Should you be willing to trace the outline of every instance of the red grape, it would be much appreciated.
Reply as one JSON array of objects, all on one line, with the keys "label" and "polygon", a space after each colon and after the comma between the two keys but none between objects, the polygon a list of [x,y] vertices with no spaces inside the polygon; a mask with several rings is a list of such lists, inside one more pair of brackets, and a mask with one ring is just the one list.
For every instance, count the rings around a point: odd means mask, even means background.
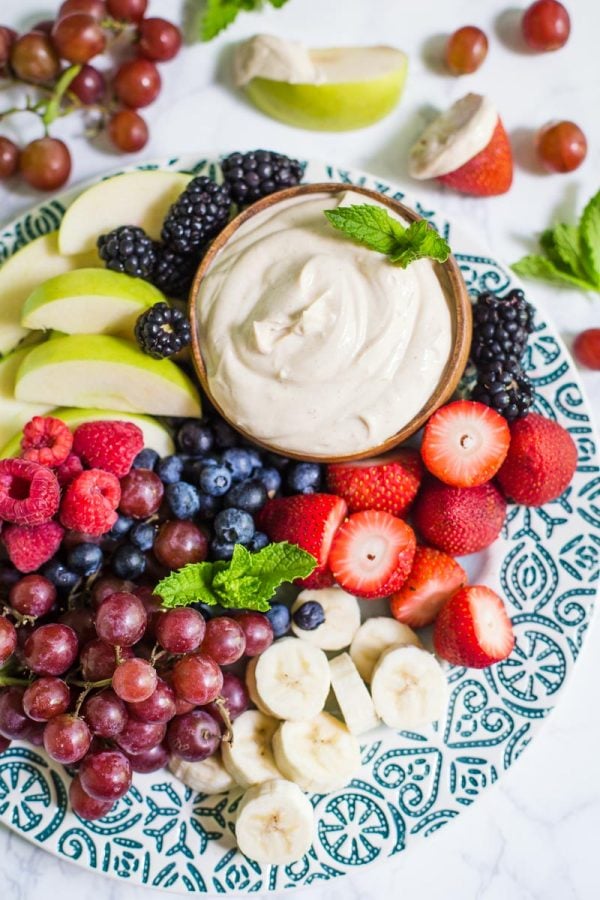
[{"label": "red grape", "polygon": [[[111,678],[116,668],[115,648],[112,646],[98,639],[88,642],[82,649],[80,655],[80,663],[82,675],[85,681],[95,682]],[[133,652],[128,648],[121,648],[121,655],[123,659],[133,658]]]},{"label": "red grape", "polygon": [[124,729],[128,719],[125,704],[115,693],[112,689],[106,689],[87,697],[82,708],[82,714],[94,735],[104,738],[114,738]]},{"label": "red grape", "polygon": [[217,663],[209,657],[202,654],[183,657],[175,663],[172,672],[172,682],[176,694],[183,699],[198,705],[204,705],[216,699],[219,694],[223,684],[223,675]]},{"label": "red grape", "polygon": [[136,152],[142,149],[147,143],[149,136],[148,126],[142,116],[132,109],[123,109],[112,115],[108,122],[107,129],[109,138],[116,148],[124,152]]},{"label": "red grape", "polygon": [[17,77],[25,81],[37,84],[49,83],[55,80],[60,72],[60,61],[53,44],[49,37],[39,32],[29,32],[17,38],[12,46],[10,56],[10,65]]},{"label": "red grape", "polygon": [[156,634],[157,640],[161,647],[171,653],[178,654],[190,653],[199,647],[205,635],[206,625],[203,616],[192,608],[183,607],[169,610],[159,616],[156,625]]},{"label": "red grape", "polygon": [[220,666],[232,664],[238,661],[244,654],[246,646],[245,634],[240,624],[232,618],[224,616],[220,616],[209,620],[206,625],[206,633],[202,645],[202,651],[207,654]]},{"label": "red grape", "polygon": [[573,352],[576,359],[580,364],[594,370],[600,370],[600,328],[591,328],[580,333],[576,338],[573,345]]},{"label": "red grape", "polygon": [[580,166],[587,154],[587,141],[583,131],[572,121],[562,121],[555,123],[550,123],[539,131],[537,137],[537,150],[542,164],[548,171],[561,173],[573,171]]},{"label": "red grape", "polygon": [[156,670],[147,661],[137,658],[132,658],[120,664],[115,671],[112,677],[112,686],[116,694],[123,700],[127,702],[138,702],[147,699],[155,690],[157,683],[157,677]]},{"label": "red grape", "polygon": [[98,609],[104,599],[115,593],[122,592],[135,593],[136,585],[132,582],[123,580],[111,575],[107,575],[99,578],[94,582],[91,592],[91,603],[94,609]]},{"label": "red grape", "polygon": [[24,648],[24,656],[27,667],[37,674],[46,675],[61,675],[73,666],[77,658],[78,652],[78,643],[77,636],[73,629],[66,625],[58,623],[50,623],[36,628],[27,639]]},{"label": "red grape", "polygon": [[144,722],[165,723],[172,719],[176,713],[175,695],[173,689],[162,679],[158,677],[156,688],[152,694],[145,700],[135,703],[129,703],[127,707],[129,714],[134,718]]},{"label": "red grape", "polygon": [[163,768],[168,764],[169,758],[169,752],[165,745],[161,743],[152,747],[137,754],[128,754],[128,758],[130,762],[132,771],[141,773],[150,773]]},{"label": "red grape", "polygon": [[19,161],[19,149],[15,143],[4,136],[0,136],[0,180],[6,179],[14,175],[18,169]]},{"label": "red grape", "polygon": [[12,47],[17,37],[16,31],[6,26],[0,26],[0,70],[4,67],[9,60]]},{"label": "red grape", "polygon": [[221,738],[220,728],[214,717],[204,710],[195,710],[184,715],[174,718],[169,724],[167,730],[167,742],[170,752],[186,760],[197,761],[205,759],[213,755],[219,747]]},{"label": "red grape", "polygon": [[109,14],[116,19],[133,22],[139,22],[144,16],[147,6],[147,0],[107,0],[107,9]]},{"label": "red grape", "polygon": [[73,810],[77,816],[88,821],[99,819],[107,815],[111,810],[114,804],[112,801],[99,801],[89,796],[82,788],[79,775],[76,775],[71,782],[69,789],[69,801]]},{"label": "red grape", "polygon": [[52,31],[52,41],[60,56],[70,62],[76,64],[83,64],[104,51],[106,44],[106,36],[101,26],[96,19],[92,16],[81,13],[74,13],[56,21]]},{"label": "red grape", "polygon": [[62,714],[51,719],[45,726],[43,738],[44,747],[49,756],[56,761],[68,765],[77,762],[83,758],[88,751],[91,741],[91,734],[87,725],[84,720],[72,714]]},{"label": "red grape", "polygon": [[40,190],[54,190],[60,187],[68,180],[71,170],[71,157],[67,145],[62,141],[48,136],[31,142],[21,151],[19,170],[25,181],[33,187]]},{"label": "red grape", "polygon": [[24,711],[23,704],[24,689],[14,686],[0,690],[0,735],[9,739],[21,739],[25,738],[32,723]]},{"label": "red grape", "polygon": [[[10,745],[10,739],[7,738],[3,736],[0,736],[0,754],[4,752]],[[167,760],[168,758],[168,752],[167,754]]]},{"label": "red grape", "polygon": [[150,60],[159,61],[166,61],[175,57],[181,48],[182,38],[180,30],[172,23],[162,18],[151,17],[143,19],[140,25],[139,33],[140,37],[139,48],[142,55]]},{"label": "red grape", "polygon": [[524,13],[521,24],[524,38],[529,47],[537,51],[551,51],[561,48],[567,42],[570,32],[570,17],[565,7],[557,0],[537,0]]},{"label": "red grape", "polygon": [[62,680],[55,677],[48,676],[36,679],[27,687],[23,696],[23,708],[28,717],[37,722],[43,722],[68,711],[71,695],[68,685]]},{"label": "red grape", "polygon": [[97,633],[99,638],[109,644],[120,646],[131,646],[139,641],[143,636],[147,622],[147,616],[144,606],[139,598],[133,594],[125,592],[117,592],[105,598],[97,610],[95,624]]},{"label": "red grape", "polygon": [[126,794],[131,785],[132,773],[130,762],[122,752],[115,750],[105,750],[100,752],[88,753],[81,763],[78,774],[80,779],[81,786],[86,793],[97,800],[116,801]]},{"label": "red grape", "polygon": [[73,629],[77,635],[79,642],[81,646],[96,638],[96,633],[93,621],[93,612],[88,608],[79,607],[65,612],[60,615],[58,621],[63,624],[67,625]]},{"label": "red grape", "polygon": [[205,533],[196,525],[188,521],[172,520],[163,523],[160,527],[154,543],[153,552],[159,562],[169,569],[179,569],[188,563],[205,561],[208,553],[208,540]]},{"label": "red grape", "polygon": [[166,725],[162,723],[157,723],[143,722],[133,719],[129,719],[124,729],[116,738],[117,745],[129,755],[141,753],[149,749],[162,742],[166,733]]},{"label": "red grape", "polygon": [[123,63],[118,69],[114,79],[114,90],[118,99],[125,105],[132,108],[140,108],[151,104],[159,94],[161,86],[161,78],[155,63],[143,58],[137,58]]},{"label": "red grape", "polygon": [[69,85],[69,91],[73,94],[85,105],[91,105],[99,102],[104,96],[106,89],[106,84],[105,79],[101,72],[93,66],[87,64],[82,66],[81,70]]},{"label": "red grape", "polygon": [[23,577],[10,589],[8,599],[13,609],[25,616],[37,617],[46,615],[51,609],[56,599],[57,593],[55,586],[49,580],[38,574],[28,574]]},{"label": "red grape", "polygon": [[46,35],[50,35],[55,23],[53,19],[48,19],[39,21],[29,29],[34,32],[39,32]]},{"label": "red grape", "polygon": [[176,715],[182,715],[195,709],[197,704],[187,701],[177,696],[176,697]]},{"label": "red grape", "polygon": [[451,72],[456,75],[469,74],[475,72],[481,65],[486,57],[488,49],[488,43],[486,35],[482,30],[474,26],[463,26],[451,35],[446,46],[446,63]]},{"label": "red grape", "polygon": [[239,614],[236,620],[241,627],[245,635],[246,641],[246,646],[245,651],[246,655],[251,657],[259,655],[271,645],[273,641],[273,631],[270,623],[266,616],[262,613],[249,611]]},{"label": "red grape", "polygon": [[[231,672],[225,672],[220,696],[224,701],[229,717],[233,720],[246,711],[249,705],[249,696],[244,682],[235,674]],[[221,714],[217,705],[214,702],[207,707],[218,719],[222,718]]]},{"label": "red grape", "polygon": [[143,519],[149,517],[158,511],[164,494],[164,487],[158,476],[150,470],[140,469],[133,469],[120,481],[121,489],[121,497],[119,509],[122,514],[137,519]]},{"label": "red grape", "polygon": [[15,627],[11,621],[4,616],[0,616],[0,666],[4,665],[14,652],[17,646],[17,632]]},{"label": "red grape", "polygon": [[76,13],[83,13],[94,17],[99,20],[105,18],[107,15],[106,5],[104,0],[65,0],[59,8],[58,15],[58,19]]}]

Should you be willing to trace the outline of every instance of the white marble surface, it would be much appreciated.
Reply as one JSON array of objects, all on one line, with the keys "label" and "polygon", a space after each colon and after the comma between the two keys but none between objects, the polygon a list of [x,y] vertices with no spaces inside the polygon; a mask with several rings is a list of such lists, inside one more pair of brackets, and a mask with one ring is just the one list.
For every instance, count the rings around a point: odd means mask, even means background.
[{"label": "white marble surface", "polygon": [[[419,186],[420,197],[469,223],[484,235],[497,257],[512,261],[534,246],[534,234],[555,218],[570,219],[600,184],[600,72],[597,37],[600,32],[600,5],[593,0],[568,0],[574,29],[568,47],[557,53],[532,57],[511,38],[518,13],[499,0],[423,0],[401,3],[390,0],[291,0],[283,11],[241,16],[237,24],[213,44],[188,46],[176,62],[164,66],[164,90],[158,102],[147,111],[153,137],[143,156],[156,156],[198,151],[207,155],[263,145],[301,156],[317,156],[370,170],[410,188],[406,174],[406,152],[430,106],[442,107],[468,90],[487,92],[495,99],[514,142],[517,163],[513,188],[507,196],[488,200],[465,199],[431,186]],[[596,622],[561,702],[537,739],[500,783],[438,835],[398,858],[364,872],[303,892],[316,900],[410,896],[425,900],[593,900],[600,895],[597,851],[600,831],[600,710],[597,687],[600,682],[600,628]],[[318,134],[294,130],[263,117],[227,87],[225,71],[230,43],[260,30],[271,31],[316,45],[389,42],[406,49],[410,56],[410,76],[403,103],[387,120],[360,133]],[[100,900],[158,897],[160,892],[114,882],[54,858],[0,827],[0,896],[5,900],[33,900],[43,896]],[[553,118],[572,118],[586,130],[590,148],[586,163],[570,176],[548,176],[536,171],[530,148],[532,131]],[[490,39],[490,54],[480,73],[458,80],[444,75],[427,64],[444,34],[472,21],[485,29]],[[531,294],[544,303],[566,338],[586,327],[600,326],[600,299],[590,300],[574,291],[530,285]],[[57,133],[70,136],[75,155],[74,182],[117,166],[120,160],[103,146],[92,146],[81,137],[81,123],[64,119]],[[0,19],[16,29],[45,16],[58,4],[47,0],[0,0]],[[10,191],[0,187],[0,215],[5,222],[36,199],[32,192],[11,186]],[[151,12],[179,18],[184,4],[178,0],[150,0]],[[600,415],[600,374],[585,372],[582,376],[596,412]],[[36,125],[21,117],[20,127],[33,136]]]}]

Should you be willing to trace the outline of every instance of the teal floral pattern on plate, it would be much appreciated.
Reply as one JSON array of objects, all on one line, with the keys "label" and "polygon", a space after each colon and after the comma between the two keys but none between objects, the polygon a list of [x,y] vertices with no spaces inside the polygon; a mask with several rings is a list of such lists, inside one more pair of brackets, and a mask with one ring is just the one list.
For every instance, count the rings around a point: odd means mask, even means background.
[{"label": "teal floral pattern on plate", "polygon": [[[37,750],[13,743],[0,757],[0,821],[34,843],[82,866],[126,881],[183,893],[263,892],[307,885],[339,876],[395,855],[448,824],[509,768],[532,738],[557,701],[580,652],[600,579],[600,466],[592,421],[575,369],[561,341],[538,308],[526,364],[537,389],[536,410],[566,426],[578,446],[579,466],[572,484],[559,499],[537,510],[510,505],[502,537],[489,549],[467,561],[472,579],[482,580],[505,596],[517,636],[514,651],[506,661],[481,673],[448,666],[450,697],[445,719],[419,734],[380,729],[362,747],[362,770],[346,788],[331,795],[312,797],[316,820],[315,843],[307,855],[290,866],[261,866],[241,855],[234,844],[235,815],[241,792],[212,796],[198,795],[163,771],[135,778],[135,786],[105,819],[87,824],[67,809],[68,774]],[[451,242],[469,290],[503,293],[518,283],[510,271],[478,246],[475,237],[393,185],[367,174],[310,161],[306,167],[306,180],[363,185],[404,201],[421,213]],[[56,228],[65,209],[81,188],[34,208],[0,233],[0,262],[25,243]],[[170,168],[218,175],[217,161],[186,157],[151,163],[137,168]]]}]

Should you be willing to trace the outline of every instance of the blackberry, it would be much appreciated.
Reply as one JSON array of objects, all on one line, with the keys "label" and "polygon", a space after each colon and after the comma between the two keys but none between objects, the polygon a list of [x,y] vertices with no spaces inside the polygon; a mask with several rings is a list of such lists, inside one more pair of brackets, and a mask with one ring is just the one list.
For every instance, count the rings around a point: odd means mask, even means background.
[{"label": "blackberry", "polygon": [[97,246],[99,254],[108,269],[151,281],[156,261],[156,252],[154,243],[142,228],[134,226],[121,226],[108,233],[99,236],[97,240]]},{"label": "blackberry", "polygon": [[475,304],[473,312],[473,336],[471,350],[471,357],[476,366],[486,366],[494,362],[518,364],[525,352],[528,336],[533,330],[533,309],[525,299],[523,291],[515,288],[502,298],[487,292],[480,294]]},{"label": "blackberry", "polygon": [[159,359],[172,356],[180,351],[189,344],[191,336],[189,320],[184,312],[162,301],[153,305],[138,318],[135,327],[135,337],[141,349],[147,354],[155,359]]},{"label": "blackberry", "polygon": [[158,242],[155,244],[156,260],[151,282],[160,290],[172,298],[187,299],[200,258],[198,254],[180,254],[167,245]]},{"label": "blackberry", "polygon": [[229,185],[233,201],[242,207],[277,191],[297,185],[301,180],[303,173],[301,164],[296,160],[272,151],[256,150],[244,154],[236,152],[225,158],[221,164],[225,182]]},{"label": "blackberry", "polygon": [[161,236],[163,242],[179,254],[190,255],[198,251],[225,226],[228,220],[231,206],[230,190],[227,184],[218,184],[206,176],[198,176],[191,181],[170,209],[164,221]]},{"label": "blackberry", "polygon": [[518,364],[510,363],[505,365],[497,361],[479,370],[477,382],[471,398],[492,408],[509,421],[513,421],[527,414],[532,406],[534,399],[534,392],[533,387],[529,379]]}]

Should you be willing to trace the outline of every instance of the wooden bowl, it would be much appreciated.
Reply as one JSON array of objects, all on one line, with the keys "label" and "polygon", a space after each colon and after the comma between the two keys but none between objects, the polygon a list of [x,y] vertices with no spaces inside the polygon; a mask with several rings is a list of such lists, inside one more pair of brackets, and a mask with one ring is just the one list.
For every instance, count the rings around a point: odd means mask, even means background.
[{"label": "wooden bowl", "polygon": [[472,332],[472,312],[468,292],[456,261],[451,255],[444,264],[434,263],[436,272],[449,305],[453,329],[451,353],[436,388],[418,413],[398,431],[377,445],[353,454],[338,456],[310,456],[289,450],[258,438],[250,432],[240,427],[215,400],[211,391],[202,355],[203,337],[199,326],[198,311],[200,286],[217,255],[241,225],[257,214],[278,203],[298,196],[315,193],[337,193],[350,190],[380,202],[404,219],[412,222],[422,219],[416,212],[390,197],[363,187],[339,183],[301,184],[268,196],[256,202],[239,213],[213,241],[202,260],[196,273],[190,294],[189,311],[191,326],[193,362],[201,385],[208,398],[224,419],[247,439],[268,450],[296,459],[310,459],[320,462],[338,462],[362,459],[385,453],[405,441],[422,427],[435,410],[451,398],[464,371],[469,355]]}]

